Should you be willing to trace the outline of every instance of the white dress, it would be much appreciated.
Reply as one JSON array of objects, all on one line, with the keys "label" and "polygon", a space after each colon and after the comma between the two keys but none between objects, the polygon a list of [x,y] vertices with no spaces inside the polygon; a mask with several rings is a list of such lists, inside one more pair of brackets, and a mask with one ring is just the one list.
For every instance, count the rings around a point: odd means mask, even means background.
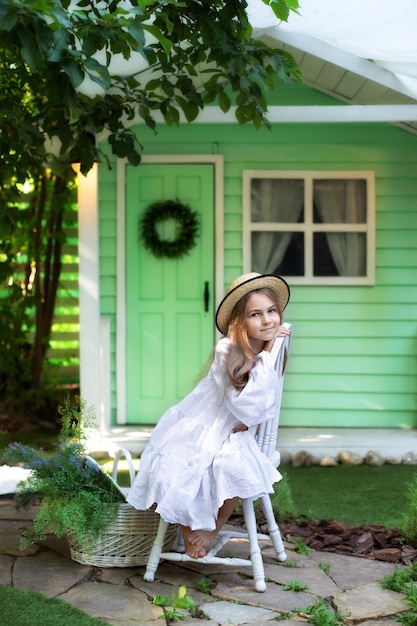
[{"label": "white dress", "polygon": [[260,450],[250,432],[246,431],[233,433],[233,428],[242,423],[249,427],[259,424],[276,416],[278,401],[278,381],[271,354],[265,351],[261,352],[244,389],[240,393],[226,383],[225,357],[230,345],[229,339],[223,338],[217,343],[213,362],[208,373],[187,397],[164,414],[152,432],[150,440],[141,457],[140,469],[127,498],[128,503],[137,509],[144,510],[157,503],[157,511],[164,520],[198,529],[211,530],[215,528],[218,511],[225,500],[235,497],[254,499],[273,491],[273,484],[283,478],[272,463]]}]

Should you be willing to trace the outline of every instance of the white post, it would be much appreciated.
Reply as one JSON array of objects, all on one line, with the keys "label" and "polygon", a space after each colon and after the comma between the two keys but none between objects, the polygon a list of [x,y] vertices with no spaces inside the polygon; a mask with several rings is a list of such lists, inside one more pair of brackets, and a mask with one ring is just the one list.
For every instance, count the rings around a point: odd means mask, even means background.
[{"label": "white post", "polygon": [[94,407],[98,423],[103,423],[100,413],[101,405],[100,370],[100,314],[99,291],[99,256],[98,223],[97,165],[95,164],[86,177],[78,172],[78,205],[79,227],[78,239],[79,243],[79,295],[80,317],[80,396],[86,403],[87,408]]}]

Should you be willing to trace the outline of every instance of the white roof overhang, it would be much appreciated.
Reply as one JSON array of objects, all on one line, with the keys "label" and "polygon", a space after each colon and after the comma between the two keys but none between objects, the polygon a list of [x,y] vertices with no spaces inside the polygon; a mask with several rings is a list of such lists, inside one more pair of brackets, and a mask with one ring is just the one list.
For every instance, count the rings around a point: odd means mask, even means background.
[{"label": "white roof overhang", "polygon": [[[287,23],[278,22],[271,10],[260,0],[249,0],[249,15],[254,28],[254,36],[271,46],[282,48],[293,55],[301,70],[303,83],[331,96],[351,106],[285,107],[271,107],[269,113],[270,121],[283,121],[334,122],[338,121],[375,122],[384,121],[397,124],[409,131],[417,134],[417,4],[414,0],[397,0],[394,11],[391,0],[323,0],[300,0],[299,15],[291,13]],[[285,111],[292,108],[295,112]]]}]

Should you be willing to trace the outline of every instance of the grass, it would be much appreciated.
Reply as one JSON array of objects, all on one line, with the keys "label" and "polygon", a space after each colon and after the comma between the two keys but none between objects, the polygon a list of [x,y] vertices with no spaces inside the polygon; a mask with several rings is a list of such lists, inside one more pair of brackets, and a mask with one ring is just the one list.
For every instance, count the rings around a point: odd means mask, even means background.
[{"label": "grass", "polygon": [[[277,484],[276,507],[279,515],[280,502],[289,497],[293,500],[295,516],[313,520],[336,520],[346,524],[380,524],[388,528],[394,529],[402,527],[404,515],[409,511],[408,486],[417,474],[417,465],[396,465],[370,466],[364,464],[359,466],[340,465],[333,467],[316,466],[300,468],[282,465],[279,469],[285,479]],[[117,479],[122,486],[129,486],[128,472],[122,469]],[[107,470],[111,471],[111,464],[104,464]],[[279,494],[280,483],[285,493]]]},{"label": "grass", "polygon": [[[417,466],[409,465],[387,465],[378,467],[365,465],[354,466],[342,465],[323,468],[319,466],[296,468],[281,465],[280,470],[287,478],[295,508],[298,515],[314,520],[336,520],[346,524],[381,524],[388,528],[399,528],[403,522],[403,516],[408,512],[408,486],[417,472]],[[279,508],[279,490],[277,502]]]},{"label": "grass", "polygon": [[60,625],[71,626],[109,626],[108,622],[91,617],[79,609],[57,598],[50,598],[40,593],[28,590],[0,586],[1,626],[56,626]]}]

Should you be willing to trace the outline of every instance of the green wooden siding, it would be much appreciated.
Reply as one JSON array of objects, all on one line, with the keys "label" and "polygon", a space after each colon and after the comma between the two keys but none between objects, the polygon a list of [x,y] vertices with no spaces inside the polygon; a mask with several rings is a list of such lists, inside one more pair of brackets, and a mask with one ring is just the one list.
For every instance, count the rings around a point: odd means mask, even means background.
[{"label": "green wooden siding", "polygon": [[[227,124],[191,125],[179,128],[160,126],[156,137],[143,125],[136,129],[146,154],[223,154],[225,159],[224,226],[225,263],[224,287],[242,272],[242,173],[244,169],[315,170],[371,170],[375,172],[376,196],[376,284],[372,286],[294,286],[285,318],[294,325],[294,337],[283,399],[281,424],[285,426],[405,428],[417,426],[416,398],[417,346],[417,138],[396,127],[384,124],[274,124],[271,131]],[[109,171],[103,166],[100,173],[100,222],[102,314],[114,317],[116,265],[115,252],[115,196],[116,168]],[[298,104],[313,104],[315,92],[306,88],[290,90],[286,103],[296,96]],[[317,94],[317,104],[333,102],[330,98]]]},{"label": "green wooden siding", "polygon": [[99,170],[98,174],[99,228],[100,265],[99,269],[100,291],[100,314],[108,318],[111,323],[110,329],[111,369],[111,392],[112,422],[116,424],[116,405],[117,401],[116,390],[116,320],[117,304],[116,300],[117,282],[117,194],[116,183],[117,166],[113,158],[109,154],[109,160],[111,164],[111,170],[104,164]]}]

